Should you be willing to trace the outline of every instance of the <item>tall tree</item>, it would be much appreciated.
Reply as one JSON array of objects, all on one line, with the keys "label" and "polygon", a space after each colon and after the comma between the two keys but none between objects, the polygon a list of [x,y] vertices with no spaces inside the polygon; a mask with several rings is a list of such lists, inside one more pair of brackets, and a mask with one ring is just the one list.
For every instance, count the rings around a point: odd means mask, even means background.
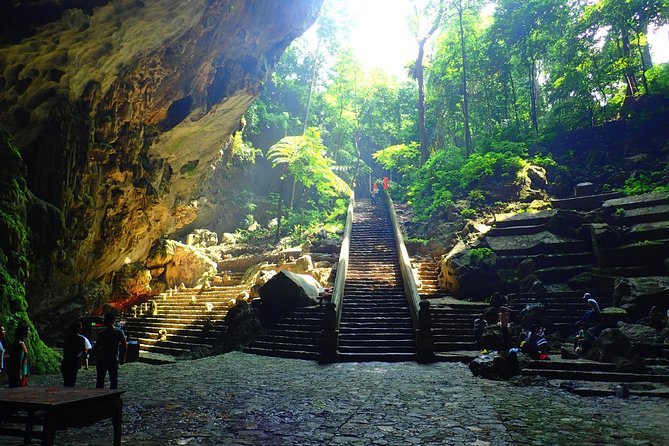
[{"label": "tall tree", "polygon": [[409,18],[408,23],[410,31],[412,32],[418,45],[418,52],[412,72],[412,76],[416,79],[418,86],[418,108],[421,163],[425,163],[429,157],[430,153],[429,145],[425,123],[425,93],[424,70],[423,62],[426,43],[439,28],[444,15],[445,7],[445,0],[412,0],[414,15]]}]

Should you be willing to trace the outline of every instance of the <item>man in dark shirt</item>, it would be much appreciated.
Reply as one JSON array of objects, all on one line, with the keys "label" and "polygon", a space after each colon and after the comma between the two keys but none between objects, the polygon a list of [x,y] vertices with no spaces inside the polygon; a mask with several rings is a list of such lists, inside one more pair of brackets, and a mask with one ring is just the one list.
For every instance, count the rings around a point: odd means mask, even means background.
[{"label": "man in dark shirt", "polygon": [[69,327],[68,332],[65,338],[63,348],[63,359],[61,363],[61,370],[63,378],[64,387],[75,387],[77,377],[82,355],[86,354],[86,346],[84,338],[80,334],[82,327],[81,322],[76,321]]},{"label": "man in dark shirt", "polygon": [[[110,384],[110,389],[116,389],[118,386],[118,375],[119,363],[124,364],[127,350],[127,343],[125,335],[122,330],[114,326],[115,316],[110,313],[106,313],[104,319],[106,329],[99,333],[95,344],[92,349],[92,354],[97,354],[96,361],[96,369],[97,373],[96,388],[104,388],[104,384],[106,373],[109,372]],[[123,350],[119,353],[119,347]]]}]

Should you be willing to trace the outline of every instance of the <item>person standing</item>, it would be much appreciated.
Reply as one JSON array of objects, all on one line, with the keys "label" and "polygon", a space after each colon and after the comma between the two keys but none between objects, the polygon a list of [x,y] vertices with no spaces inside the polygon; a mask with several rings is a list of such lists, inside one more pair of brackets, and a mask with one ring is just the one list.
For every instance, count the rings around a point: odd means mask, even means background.
[{"label": "person standing", "polygon": [[6,332],[4,326],[0,326],[0,372],[3,372],[5,368],[4,363],[7,350],[7,345],[6,347],[5,340]]},{"label": "person standing", "polygon": [[96,388],[104,388],[105,376],[109,372],[110,388],[114,389],[118,388],[118,376],[119,364],[124,363],[127,351],[127,342],[124,332],[119,328],[115,327],[115,317],[111,312],[104,315],[104,323],[106,328],[98,334],[96,342],[91,351],[92,354],[97,354],[96,359],[96,369],[97,373],[96,384]]},{"label": "person standing", "polygon": [[29,327],[24,324],[19,324],[16,329],[14,339],[9,351],[9,356],[7,362],[7,370],[9,387],[23,387],[27,386],[28,367],[28,351],[26,343],[29,333]]},{"label": "person standing", "polygon": [[64,341],[63,350],[63,358],[61,364],[61,371],[63,378],[63,387],[73,387],[75,386],[82,355],[85,356],[87,351],[85,338],[80,334],[82,327],[81,322],[77,321],[70,325],[69,329]]}]

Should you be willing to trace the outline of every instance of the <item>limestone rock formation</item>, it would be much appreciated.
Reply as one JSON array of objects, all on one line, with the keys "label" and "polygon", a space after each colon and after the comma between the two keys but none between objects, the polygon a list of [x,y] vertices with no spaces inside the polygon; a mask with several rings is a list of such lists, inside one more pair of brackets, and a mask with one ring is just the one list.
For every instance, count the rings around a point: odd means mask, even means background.
[{"label": "limestone rock formation", "polygon": [[210,259],[197,249],[174,240],[166,240],[158,242],[155,246],[145,264],[149,270],[159,270],[164,272],[164,280],[168,287],[180,286],[182,284],[188,287],[194,287],[202,284],[198,282],[203,278],[212,277],[216,274],[217,264]]},{"label": "limestone rock formation", "polygon": [[51,232],[36,255],[54,258],[53,266],[41,271],[32,287],[36,295],[49,288],[56,299],[38,298],[34,311],[46,314],[76,297],[82,284],[107,277],[126,263],[144,260],[155,239],[178,230],[195,219],[203,201],[196,186],[228,165],[219,160],[230,159],[232,135],[239,127],[241,118],[285,48],[314,22],[322,0],[267,1],[259,0],[157,0],[27,1],[3,2],[0,17],[0,120],[12,135],[27,165],[27,186],[40,199],[62,212],[66,233]]},{"label": "limestone rock formation", "polygon": [[469,249],[465,243],[461,242],[446,255],[441,258],[440,265],[439,285],[453,295],[474,300],[482,300],[489,297],[496,289],[497,281],[494,268],[495,262],[495,255],[488,247]]}]

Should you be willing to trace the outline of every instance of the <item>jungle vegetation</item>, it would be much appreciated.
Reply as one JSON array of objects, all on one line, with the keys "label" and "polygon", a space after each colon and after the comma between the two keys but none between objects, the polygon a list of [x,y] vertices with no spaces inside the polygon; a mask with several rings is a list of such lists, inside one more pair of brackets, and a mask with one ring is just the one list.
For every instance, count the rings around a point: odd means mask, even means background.
[{"label": "jungle vegetation", "polygon": [[[247,113],[243,139],[270,159],[285,178],[280,193],[273,195],[287,222],[299,215],[304,226],[315,225],[327,215],[333,219],[333,204],[338,203],[338,213],[344,210],[342,180],[359,196],[368,194],[371,181],[389,173],[393,184],[392,193],[397,199],[412,204],[418,218],[428,219],[444,211],[455,196],[483,202],[488,198],[473,186],[483,177],[512,175],[528,162],[556,167],[552,154],[531,151],[530,147],[564,133],[623,119],[643,119],[652,104],[667,104],[669,89],[669,64],[653,64],[648,46],[648,29],[669,22],[669,1],[658,0],[413,0],[415,16],[406,18],[417,43],[416,59],[407,61],[407,78],[401,81],[377,70],[366,70],[363,61],[356,60],[347,42],[347,22],[335,0],[326,2],[317,26],[317,46],[308,46],[304,38],[297,40],[285,53],[261,95]],[[657,185],[648,177],[628,179],[627,189],[652,190]],[[337,175],[328,177],[325,169],[304,171],[305,156],[315,157]],[[304,154],[276,154],[292,138],[306,138],[311,143],[291,146],[294,151],[304,150]],[[290,222],[283,230],[290,233]]]}]

